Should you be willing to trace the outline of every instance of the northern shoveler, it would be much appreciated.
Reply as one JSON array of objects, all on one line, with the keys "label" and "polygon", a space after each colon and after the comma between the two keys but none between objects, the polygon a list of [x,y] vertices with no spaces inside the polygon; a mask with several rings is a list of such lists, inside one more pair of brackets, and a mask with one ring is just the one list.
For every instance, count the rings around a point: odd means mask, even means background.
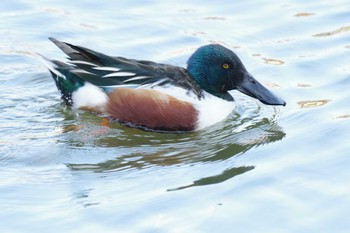
[{"label": "northern shoveler", "polygon": [[229,90],[237,90],[262,102],[269,105],[286,105],[285,101],[273,94],[249,74],[241,61],[235,53],[219,44],[211,44],[200,47],[191,55],[187,62],[187,69],[180,67],[148,61],[109,56],[86,48],[59,41],[53,38],[48,38],[69,57],[68,63],[45,59],[54,80],[64,102],[76,108],[80,108],[103,114],[122,123],[134,126],[153,130],[170,131],[189,131],[204,127],[222,120],[232,112],[235,106],[233,97],[229,94]]}]

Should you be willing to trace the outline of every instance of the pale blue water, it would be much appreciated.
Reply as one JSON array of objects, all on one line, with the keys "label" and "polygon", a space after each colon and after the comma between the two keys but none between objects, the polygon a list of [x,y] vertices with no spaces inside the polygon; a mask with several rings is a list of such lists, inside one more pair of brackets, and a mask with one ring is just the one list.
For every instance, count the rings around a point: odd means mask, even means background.
[{"label": "pale blue water", "polygon": [[[350,1],[223,1],[120,1],[114,4],[110,1],[59,2],[6,0],[0,4],[0,223],[1,232],[321,232],[348,232],[350,201],[349,143],[350,133]],[[188,57],[197,47],[212,42],[218,42],[232,49],[240,56],[250,73],[287,101],[287,107],[267,107],[248,97],[234,93],[238,106],[228,119],[202,131],[183,134],[159,134],[125,127],[114,123],[109,127],[101,126],[101,118],[83,111],[73,111],[61,105],[59,95],[48,71],[35,57],[36,52],[48,57],[63,59],[62,53],[47,38],[52,37],[91,48],[108,54],[168,63],[184,66]]]}]

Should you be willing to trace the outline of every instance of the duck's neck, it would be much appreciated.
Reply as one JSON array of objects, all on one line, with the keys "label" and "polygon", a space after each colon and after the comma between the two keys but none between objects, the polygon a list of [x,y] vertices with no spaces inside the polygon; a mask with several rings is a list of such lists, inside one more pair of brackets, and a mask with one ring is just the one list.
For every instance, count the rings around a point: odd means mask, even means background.
[{"label": "duck's neck", "polygon": [[194,82],[202,89],[210,94],[225,100],[228,101],[234,101],[233,97],[226,91],[223,91],[219,89],[221,88],[216,88],[208,82],[209,78],[207,77],[209,72],[206,67],[202,67],[202,69],[198,69],[198,68],[194,63],[194,65],[190,62],[188,62],[188,66],[187,68],[189,75],[193,81]]},{"label": "duck's neck", "polygon": [[[198,88],[196,89],[201,91],[200,92],[199,99],[203,97],[204,97],[203,92],[203,90],[210,94],[225,100],[228,101],[234,101],[234,98],[226,91],[227,92],[217,91],[213,90],[207,82],[205,82],[206,79],[204,78],[195,78],[199,76],[196,76],[192,75],[189,73],[190,78],[191,76],[191,82],[194,84],[191,86]],[[203,77],[204,73],[200,74]],[[194,92],[196,93],[195,90]],[[198,97],[198,94],[197,95]]]}]

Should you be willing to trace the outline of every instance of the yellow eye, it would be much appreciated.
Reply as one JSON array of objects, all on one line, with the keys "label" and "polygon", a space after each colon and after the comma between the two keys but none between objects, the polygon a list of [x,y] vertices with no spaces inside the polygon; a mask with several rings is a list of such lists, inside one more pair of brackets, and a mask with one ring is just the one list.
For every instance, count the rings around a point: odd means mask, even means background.
[{"label": "yellow eye", "polygon": [[221,66],[225,69],[229,69],[230,67],[230,65],[226,63],[225,63]]}]

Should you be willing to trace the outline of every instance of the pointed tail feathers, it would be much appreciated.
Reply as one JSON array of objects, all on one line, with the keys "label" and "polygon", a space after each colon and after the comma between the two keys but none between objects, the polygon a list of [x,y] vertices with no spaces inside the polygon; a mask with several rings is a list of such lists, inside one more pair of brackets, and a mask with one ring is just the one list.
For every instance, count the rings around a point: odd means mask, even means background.
[{"label": "pointed tail feathers", "polygon": [[39,54],[38,54],[41,61],[49,70],[52,76],[59,91],[60,91],[62,100],[68,105],[72,105],[72,93],[81,87],[85,85],[85,80],[82,79],[75,74],[71,72],[74,68],[73,66],[59,61],[53,60],[51,60]]}]

